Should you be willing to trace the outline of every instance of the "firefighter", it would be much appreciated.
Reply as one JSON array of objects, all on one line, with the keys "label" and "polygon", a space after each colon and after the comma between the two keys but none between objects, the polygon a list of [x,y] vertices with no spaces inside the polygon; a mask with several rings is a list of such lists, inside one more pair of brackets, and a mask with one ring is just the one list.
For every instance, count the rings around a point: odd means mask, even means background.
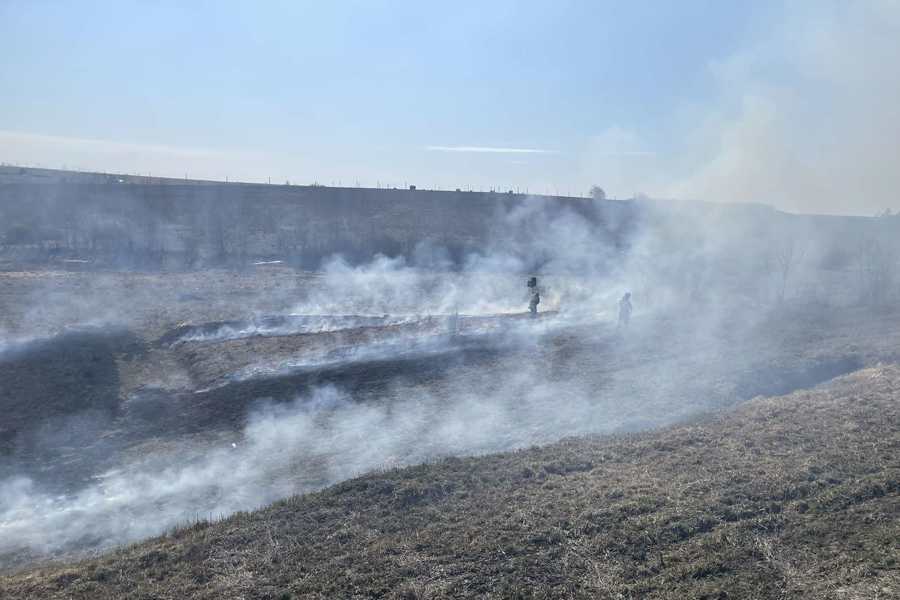
[{"label": "firefighter", "polygon": [[537,283],[537,277],[531,277],[527,282],[527,286],[530,292],[529,311],[533,318],[537,316],[537,308],[540,301],[540,295]]}]

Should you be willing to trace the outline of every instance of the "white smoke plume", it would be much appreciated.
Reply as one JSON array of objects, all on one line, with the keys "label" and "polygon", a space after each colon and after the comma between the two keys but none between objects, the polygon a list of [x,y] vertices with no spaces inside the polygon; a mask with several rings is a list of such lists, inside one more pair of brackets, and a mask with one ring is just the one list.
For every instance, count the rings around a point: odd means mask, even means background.
[{"label": "white smoke plume", "polygon": [[[222,434],[214,443],[163,448],[143,458],[127,461],[112,471],[98,475],[95,483],[70,495],[48,495],[26,477],[15,477],[0,484],[0,556],[26,549],[39,554],[50,554],[82,545],[100,547],[141,539],[197,518],[221,517],[239,510],[252,509],[288,495],[321,488],[365,472],[419,463],[450,455],[469,455],[506,450],[553,441],[563,436],[634,429],[683,417],[693,409],[675,404],[649,417],[642,408],[620,409],[629,383],[598,396],[578,380],[551,382],[535,377],[530,369],[504,370],[502,385],[486,374],[430,390],[398,384],[377,403],[361,402],[332,386],[318,389],[288,404],[267,403],[251,414],[240,434]],[[654,390],[656,401],[678,384],[674,381]],[[538,335],[530,344],[537,348]],[[640,403],[652,402],[646,395]]]},{"label": "white smoke plume", "polygon": [[723,201],[766,202],[788,211],[843,214],[874,214],[889,208],[897,211],[900,177],[895,158],[900,150],[900,73],[895,62],[900,53],[900,3],[890,0],[850,3],[837,1],[788,3],[779,26],[752,46],[710,66],[720,90],[715,105],[704,107],[706,118],[697,125],[687,139],[684,152],[689,158],[675,177],[655,189],[661,196]]},{"label": "white smoke plume", "polygon": [[[624,225],[614,213],[590,220],[571,208],[561,210],[538,201],[524,203],[498,218],[489,246],[467,258],[460,272],[440,272],[440,250],[422,247],[416,259],[376,257],[366,265],[355,265],[335,256],[291,311],[303,315],[493,315],[526,311],[525,276],[537,273],[546,294],[540,310],[559,309],[559,315],[506,332],[517,352],[489,369],[460,369],[455,377],[423,387],[396,381],[376,398],[354,396],[339,387],[321,387],[285,405],[259,398],[264,407],[250,413],[242,430],[210,431],[204,439],[177,439],[140,448],[145,457],[123,456],[112,470],[97,474],[95,483],[60,495],[48,493],[24,473],[0,482],[0,556],[27,550],[39,555],[133,541],[195,519],[251,509],[287,495],[317,489],[364,472],[425,461],[448,455],[471,455],[549,442],[565,436],[636,429],[671,422],[728,399],[727,380],[737,357],[721,358],[731,348],[719,335],[725,325],[732,340],[764,318],[773,301],[768,283],[775,269],[763,262],[773,224],[783,225],[785,216],[759,206],[716,210],[706,205],[644,205],[622,247],[609,230]],[[553,362],[551,336],[569,331],[588,345],[567,377],[549,379],[528,361]],[[616,301],[626,289],[634,291],[636,328],[625,339],[614,336]],[[355,348],[345,360],[388,358],[416,348],[401,344]],[[795,281],[818,274],[819,250],[793,265],[791,288],[802,293]],[[675,330],[681,338],[678,347],[662,348]],[[643,370],[629,359],[632,354],[652,365]],[[700,372],[713,383],[705,389],[696,376]],[[833,240],[826,236],[814,242],[824,248]],[[443,351],[451,346],[444,338],[435,349]],[[283,360],[269,374],[292,364]]]}]

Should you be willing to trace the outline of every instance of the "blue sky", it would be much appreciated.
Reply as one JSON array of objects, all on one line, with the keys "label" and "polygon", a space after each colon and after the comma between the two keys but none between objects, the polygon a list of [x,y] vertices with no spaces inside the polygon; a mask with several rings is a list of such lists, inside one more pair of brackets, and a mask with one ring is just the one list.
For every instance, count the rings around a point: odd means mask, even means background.
[{"label": "blue sky", "polygon": [[[640,192],[654,195],[769,202],[794,211],[858,212],[835,198],[824,204],[800,196],[821,196],[818,185],[781,180],[758,182],[760,172],[818,170],[808,147],[796,148],[798,122],[844,110],[848,130],[860,106],[837,107],[855,65],[839,66],[837,75],[814,64],[822,49],[867,59],[873,52],[870,29],[881,24],[888,30],[875,34],[890,66],[898,4],[884,0],[847,10],[841,2],[798,3],[717,1],[641,2],[316,2],[0,1],[0,161],[192,177],[377,185],[516,189],[582,195],[593,182],[622,198]],[[760,135],[777,148],[775,165],[755,164],[772,152],[758,147]],[[860,35],[843,39],[855,19]],[[863,85],[881,86],[881,70]],[[884,204],[889,194],[883,189],[871,206]]]}]

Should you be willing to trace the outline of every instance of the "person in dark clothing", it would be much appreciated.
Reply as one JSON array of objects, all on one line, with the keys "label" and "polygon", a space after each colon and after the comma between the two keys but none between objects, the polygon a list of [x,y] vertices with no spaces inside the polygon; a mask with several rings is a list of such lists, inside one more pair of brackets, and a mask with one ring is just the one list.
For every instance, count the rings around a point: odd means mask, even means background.
[{"label": "person in dark clothing", "polygon": [[539,291],[535,288],[532,293],[529,303],[529,310],[532,317],[536,317],[538,304],[540,303],[540,296]]},{"label": "person in dark clothing", "polygon": [[537,283],[537,277],[531,277],[527,282],[527,286],[530,292],[529,311],[532,317],[536,317],[538,304],[540,303],[540,295]]}]

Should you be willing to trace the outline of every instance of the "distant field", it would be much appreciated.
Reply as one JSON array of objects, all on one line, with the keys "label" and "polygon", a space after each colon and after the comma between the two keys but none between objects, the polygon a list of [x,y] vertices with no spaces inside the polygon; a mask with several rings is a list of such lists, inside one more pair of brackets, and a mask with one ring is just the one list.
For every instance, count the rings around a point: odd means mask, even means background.
[{"label": "distant field", "polygon": [[293,269],[265,266],[242,272],[211,270],[185,273],[65,271],[61,270],[16,270],[0,273],[0,332],[11,338],[48,335],[59,331],[67,325],[97,322],[124,323],[146,339],[154,339],[184,321],[202,322],[245,317],[255,311],[271,312],[287,309],[301,298],[303,293],[315,279],[315,274],[299,272]]}]

